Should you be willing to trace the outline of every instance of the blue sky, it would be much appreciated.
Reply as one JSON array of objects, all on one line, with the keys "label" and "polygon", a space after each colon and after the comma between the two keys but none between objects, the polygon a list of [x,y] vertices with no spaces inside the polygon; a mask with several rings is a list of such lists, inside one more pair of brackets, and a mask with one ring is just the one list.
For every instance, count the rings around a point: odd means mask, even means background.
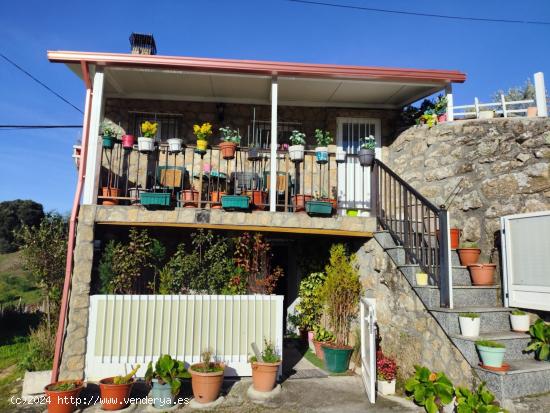
[{"label": "blue sky", "polygon": [[[128,35],[133,31],[154,33],[160,54],[386,66],[426,68],[458,69],[468,73],[467,83],[454,87],[456,104],[471,103],[475,95],[485,102],[495,90],[521,84],[536,71],[544,71],[550,83],[550,55],[546,52],[550,26],[472,22],[366,12],[293,3],[282,0],[173,0],[93,1],[28,1],[4,2],[0,16],[1,51],[81,108],[84,104],[84,86],[64,65],[50,64],[46,57],[46,50],[66,50],[128,52]],[[18,198],[33,199],[44,204],[45,208],[66,212],[71,208],[77,173],[71,159],[72,145],[79,135],[77,130],[21,131],[0,131],[0,201]],[[0,59],[0,78],[3,82],[0,94],[0,124],[80,124],[83,116]],[[335,3],[452,15],[550,21],[550,2],[546,0],[464,0],[459,2],[423,0],[410,1],[400,0],[326,0]]]}]

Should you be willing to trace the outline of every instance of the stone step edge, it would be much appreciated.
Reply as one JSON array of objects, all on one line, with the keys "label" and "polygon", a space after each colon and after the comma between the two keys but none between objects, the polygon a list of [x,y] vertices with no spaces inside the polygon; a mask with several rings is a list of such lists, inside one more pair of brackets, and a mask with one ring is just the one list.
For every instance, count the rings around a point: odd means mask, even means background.
[{"label": "stone step edge", "polygon": [[[483,290],[500,289],[500,285],[485,286],[463,285],[453,285],[453,289],[458,289],[465,290],[463,289],[479,290]],[[434,285],[428,285],[424,286],[413,286],[413,288],[417,288],[422,289],[422,288],[431,289],[439,289],[439,287]]]},{"label": "stone step edge", "polygon": [[513,311],[513,308],[490,306],[492,307],[475,307],[467,306],[465,307],[454,307],[453,309],[438,307],[429,307],[428,311],[434,312],[449,313],[456,313],[473,312],[480,313],[501,312],[505,312],[509,313]]},{"label": "stone step edge", "polygon": [[511,367],[509,371],[505,372],[498,372],[482,368],[482,367],[478,365],[476,366],[472,366],[475,370],[482,371],[485,373],[493,374],[499,376],[512,376],[520,374],[528,374],[536,372],[545,371],[550,371],[550,363],[542,361],[537,361],[537,363],[540,363],[540,366],[528,368],[523,368],[517,369]]},{"label": "stone step edge", "polygon": [[[459,339],[465,341],[470,341],[474,342],[480,340],[500,341],[515,340],[523,340],[530,339],[529,334],[517,333],[511,331],[498,331],[484,332],[481,336],[473,337],[466,337],[462,335],[458,334],[448,334],[452,338]],[[513,336],[510,334],[515,334]]]}]

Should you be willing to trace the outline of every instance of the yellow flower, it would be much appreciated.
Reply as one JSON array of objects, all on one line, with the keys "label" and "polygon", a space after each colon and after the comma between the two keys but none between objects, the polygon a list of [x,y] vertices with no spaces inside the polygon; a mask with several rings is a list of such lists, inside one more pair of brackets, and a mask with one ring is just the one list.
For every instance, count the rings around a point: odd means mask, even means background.
[{"label": "yellow flower", "polygon": [[212,126],[210,123],[206,122],[199,126],[197,124],[193,126],[193,131],[197,138],[197,140],[207,140],[208,136],[212,135]]},{"label": "yellow flower", "polygon": [[153,137],[156,135],[157,131],[157,126],[158,126],[157,122],[152,123],[148,121],[146,121],[142,123],[141,128],[142,134],[146,137]]},{"label": "yellow flower", "polygon": [[433,372],[429,375],[429,381],[432,382],[436,381],[437,377],[437,374]]}]

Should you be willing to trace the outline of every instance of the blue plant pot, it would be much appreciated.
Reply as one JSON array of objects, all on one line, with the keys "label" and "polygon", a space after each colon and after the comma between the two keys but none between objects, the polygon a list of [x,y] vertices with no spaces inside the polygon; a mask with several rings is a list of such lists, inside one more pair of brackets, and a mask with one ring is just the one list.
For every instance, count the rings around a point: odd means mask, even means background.
[{"label": "blue plant pot", "polygon": [[320,150],[322,151],[316,150],[315,154],[317,163],[322,164],[327,163],[328,161],[328,151],[326,150]]},{"label": "blue plant pot", "polygon": [[502,367],[504,356],[507,348],[496,348],[477,345],[477,348],[479,352],[483,365],[491,367],[495,367],[499,368]]},{"label": "blue plant pot", "polygon": [[151,392],[150,396],[153,400],[153,407],[160,409],[165,409],[170,407],[174,405],[174,396],[172,395],[171,388],[169,384],[160,384],[157,380],[153,380]]},{"label": "blue plant pot", "polygon": [[103,148],[110,149],[111,149],[114,147],[115,139],[114,137],[105,135],[104,134],[102,144]]}]

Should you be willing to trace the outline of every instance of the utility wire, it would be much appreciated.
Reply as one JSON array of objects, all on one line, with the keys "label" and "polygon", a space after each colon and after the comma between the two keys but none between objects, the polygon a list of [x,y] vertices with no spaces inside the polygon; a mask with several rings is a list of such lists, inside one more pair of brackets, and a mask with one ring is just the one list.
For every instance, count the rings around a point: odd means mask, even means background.
[{"label": "utility wire", "polygon": [[465,20],[487,22],[506,23],[540,25],[550,25],[550,22],[546,21],[515,20],[503,19],[484,18],[478,17],[458,16],[424,13],[390,9],[385,9],[359,6],[340,4],[309,0],[285,0],[291,2],[339,8],[385,13],[429,17],[458,20]]},{"label": "utility wire", "polygon": [[24,69],[12,60],[5,56],[4,54],[0,53],[0,57],[1,57],[9,63],[25,74],[33,80],[42,86],[50,92],[82,114],[83,114],[83,111],[57,92],[56,92],[44,83],[38,79],[30,73]]}]

